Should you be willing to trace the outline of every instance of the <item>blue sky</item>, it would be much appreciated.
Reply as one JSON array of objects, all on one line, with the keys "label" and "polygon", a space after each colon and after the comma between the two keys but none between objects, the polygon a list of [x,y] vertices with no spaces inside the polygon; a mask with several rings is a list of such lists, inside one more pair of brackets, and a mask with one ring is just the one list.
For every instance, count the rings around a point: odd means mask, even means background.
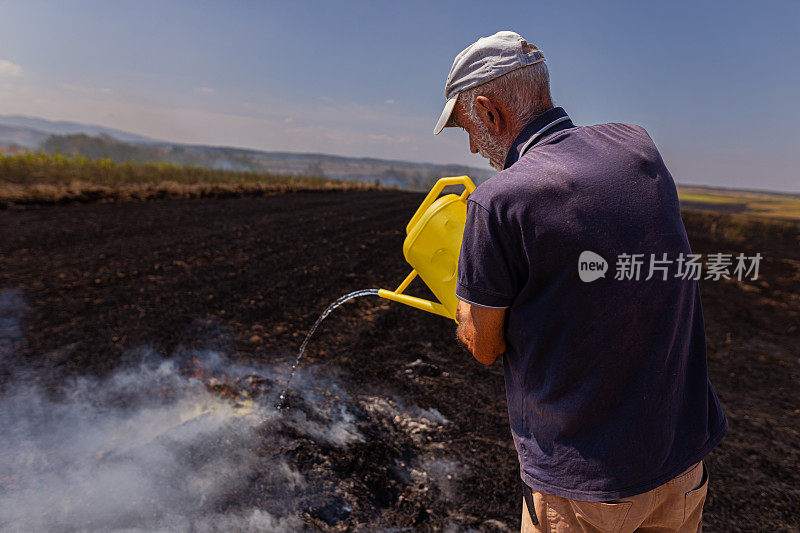
[{"label": "blue sky", "polygon": [[576,123],[627,122],[642,124],[656,141],[677,182],[800,192],[800,2],[598,2],[594,1],[454,2],[282,2],[232,1],[209,2],[91,1],[50,2],[0,0],[0,114],[19,114],[99,124],[172,141],[423,161],[486,164],[468,151],[466,134],[452,128],[436,138],[430,134],[443,104],[443,84],[455,54],[479,37],[505,28],[517,31],[544,51],[548,60],[555,103],[566,108]]}]

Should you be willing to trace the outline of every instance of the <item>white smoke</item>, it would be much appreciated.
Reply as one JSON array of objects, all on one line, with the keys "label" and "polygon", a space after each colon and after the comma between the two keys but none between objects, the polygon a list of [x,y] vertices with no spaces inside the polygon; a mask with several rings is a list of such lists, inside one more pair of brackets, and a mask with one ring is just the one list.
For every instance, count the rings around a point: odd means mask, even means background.
[{"label": "white smoke", "polygon": [[[34,384],[9,384],[0,400],[0,531],[47,531],[224,530],[255,531],[294,530],[302,525],[295,513],[293,497],[305,491],[305,480],[279,453],[264,455],[263,448],[279,450],[285,439],[277,429],[285,425],[316,440],[342,446],[361,439],[345,406],[333,401],[326,413],[327,424],[310,420],[300,411],[276,412],[273,405],[277,395],[271,387],[260,402],[249,400],[235,402],[208,391],[198,379],[186,378],[171,360],[118,371],[104,379],[79,378],[64,386],[57,400]],[[296,379],[299,394],[305,399],[321,399],[324,393],[307,386],[310,380],[307,370]],[[287,511],[274,515],[255,505],[241,505],[241,501],[266,500]],[[243,375],[251,370],[230,365],[227,372]],[[262,481],[254,494],[252,479],[256,476]],[[276,374],[264,368],[262,375]]]}]

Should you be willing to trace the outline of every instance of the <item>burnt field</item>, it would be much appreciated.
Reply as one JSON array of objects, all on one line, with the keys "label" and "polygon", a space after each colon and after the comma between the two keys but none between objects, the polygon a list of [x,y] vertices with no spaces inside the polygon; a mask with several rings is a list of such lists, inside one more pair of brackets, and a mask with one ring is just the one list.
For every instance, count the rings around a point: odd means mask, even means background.
[{"label": "burnt field", "polygon": [[[521,507],[517,461],[508,427],[501,363],[485,368],[455,344],[453,322],[375,297],[358,298],[333,312],[311,341],[288,399],[288,410],[277,413],[273,408],[303,335],[327,305],[344,293],[363,288],[395,288],[409,271],[402,257],[403,230],[424,194],[391,191],[319,191],[252,198],[206,199],[54,206],[0,212],[0,530],[295,530],[305,528],[332,530],[518,530]],[[708,531],[796,530],[800,525],[800,245],[797,223],[688,211],[683,215],[695,253],[731,252],[763,255],[758,281],[701,281],[708,339],[710,375],[730,422],[729,434],[707,460],[712,480],[704,523]]]}]

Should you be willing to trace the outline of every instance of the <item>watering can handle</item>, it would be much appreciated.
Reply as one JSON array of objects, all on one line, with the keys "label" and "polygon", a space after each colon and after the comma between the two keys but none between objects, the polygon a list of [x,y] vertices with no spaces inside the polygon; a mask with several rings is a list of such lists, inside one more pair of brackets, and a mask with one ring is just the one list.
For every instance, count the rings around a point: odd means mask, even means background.
[{"label": "watering can handle", "polygon": [[438,302],[434,302],[421,298],[404,294],[403,291],[417,275],[417,271],[413,270],[395,291],[390,291],[386,289],[379,289],[378,296],[436,314],[455,320],[455,317],[450,314],[443,304]]},{"label": "watering can handle", "polygon": [[457,185],[464,185],[465,189],[459,199],[463,202],[474,191],[476,187],[470,178],[466,176],[448,177],[439,179],[427,195],[411,219],[406,228],[407,235],[419,220],[438,197],[439,195],[446,186]]}]

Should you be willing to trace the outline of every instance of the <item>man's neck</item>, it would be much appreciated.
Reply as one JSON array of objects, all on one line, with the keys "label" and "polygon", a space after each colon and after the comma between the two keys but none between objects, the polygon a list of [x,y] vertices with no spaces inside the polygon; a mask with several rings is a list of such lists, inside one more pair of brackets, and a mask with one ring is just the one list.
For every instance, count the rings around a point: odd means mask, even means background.
[{"label": "man's neck", "polygon": [[504,138],[505,154],[509,151],[514,144],[517,138],[526,126],[532,122],[541,115],[554,108],[551,102],[549,107],[543,107],[539,110],[528,115],[531,119],[518,122],[516,120],[508,129],[508,133],[506,138]]},{"label": "man's neck", "polygon": [[563,109],[559,107],[553,107],[535,117],[519,131],[509,147],[503,166],[503,168],[507,168],[516,162],[526,151],[552,132],[557,131],[574,126],[569,117]]}]

